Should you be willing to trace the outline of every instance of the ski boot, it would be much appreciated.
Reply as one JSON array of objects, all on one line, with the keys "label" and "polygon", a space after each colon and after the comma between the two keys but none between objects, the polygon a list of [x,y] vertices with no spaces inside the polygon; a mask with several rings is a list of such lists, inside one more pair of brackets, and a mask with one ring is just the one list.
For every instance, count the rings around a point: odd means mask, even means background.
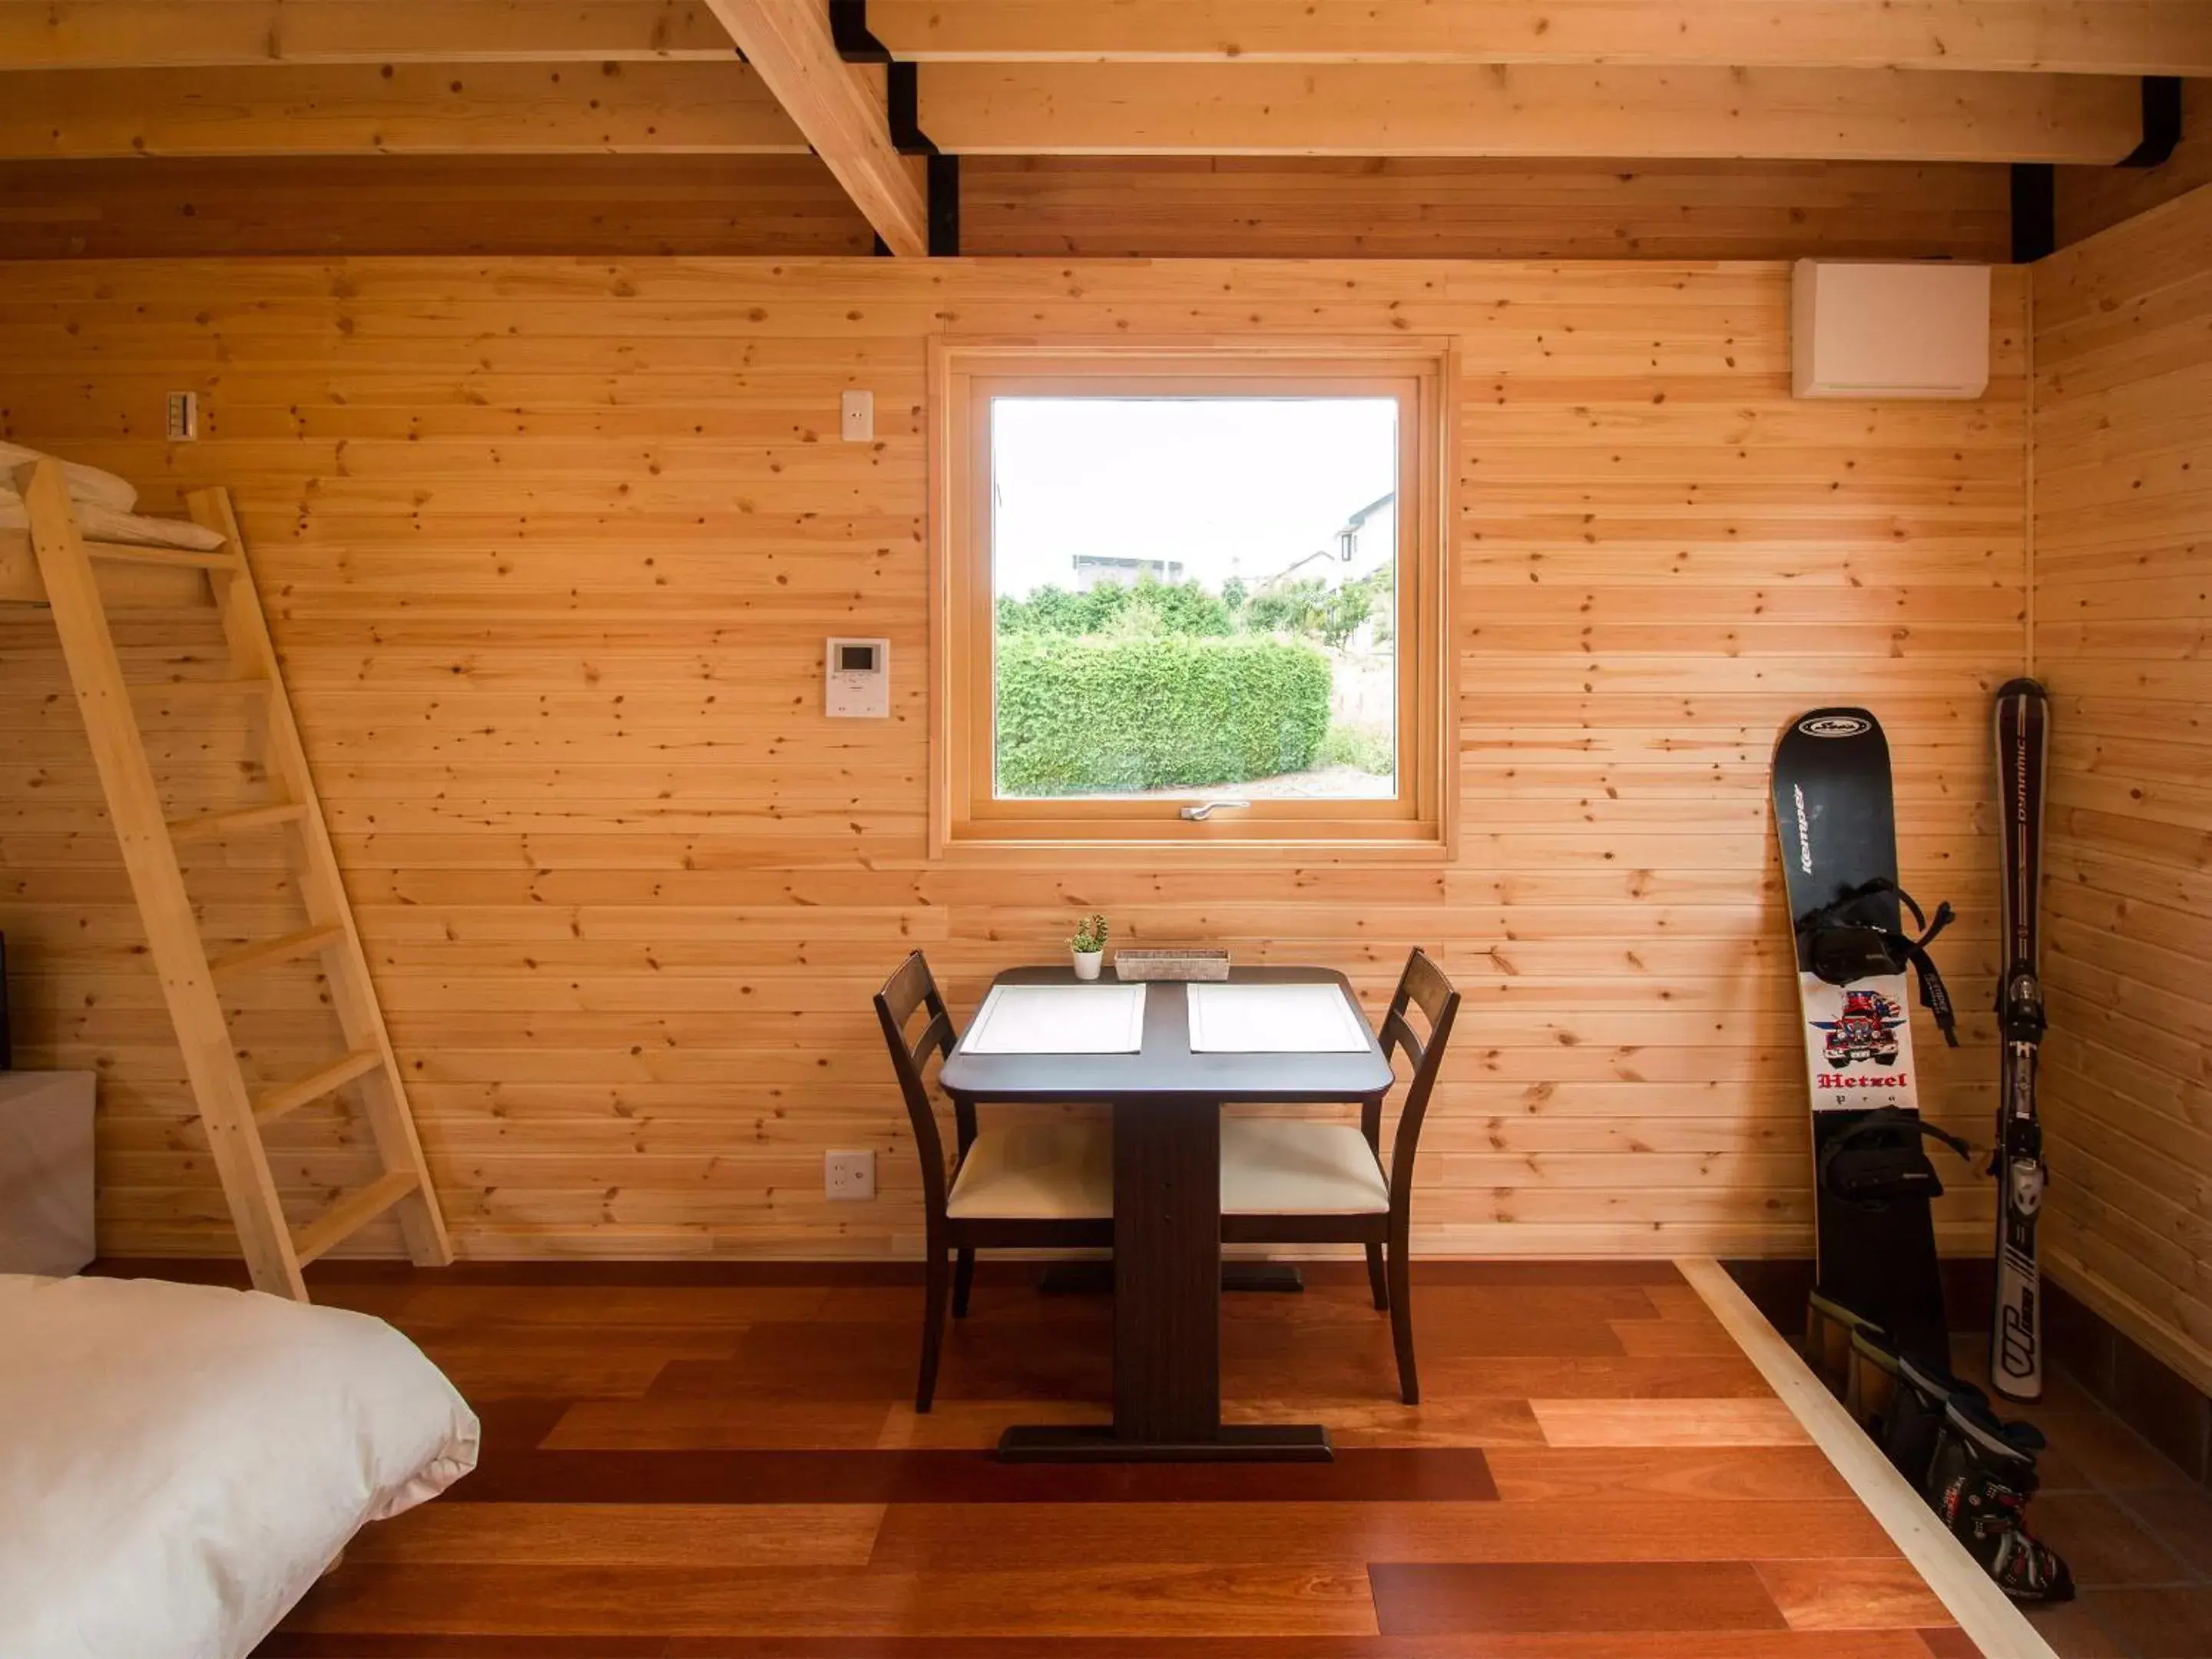
[{"label": "ski boot", "polygon": [[1888,1461],[1923,1495],[1929,1494],[1931,1474],[1949,1409],[1955,1400],[1972,1410],[1986,1410],[1987,1399],[1982,1391],[1911,1355],[1899,1355],[1891,1402],[1884,1421],[1881,1444]]},{"label": "ski boot", "polygon": [[2061,1557],[2027,1530],[2023,1510],[2039,1483],[2034,1462],[2046,1443],[2040,1431],[2024,1422],[2001,1423],[1984,1407],[1955,1395],[1948,1406],[1926,1491],[1939,1516],[2006,1594],[2018,1603],[2049,1603],[2072,1601],[2075,1591],[2069,1571]]},{"label": "ski boot", "polygon": [[1898,1389],[1901,1356],[1883,1333],[1870,1326],[1862,1326],[1850,1333],[1850,1379],[1844,1397],[1844,1404],[1864,1431],[1878,1443],[1884,1440]]},{"label": "ski boot", "polygon": [[1851,1352],[1854,1338],[1860,1330],[1879,1333],[1879,1328],[1841,1304],[1814,1291],[1808,1297],[1805,1352],[1808,1364],[1838,1400],[1847,1400],[1851,1369]]}]

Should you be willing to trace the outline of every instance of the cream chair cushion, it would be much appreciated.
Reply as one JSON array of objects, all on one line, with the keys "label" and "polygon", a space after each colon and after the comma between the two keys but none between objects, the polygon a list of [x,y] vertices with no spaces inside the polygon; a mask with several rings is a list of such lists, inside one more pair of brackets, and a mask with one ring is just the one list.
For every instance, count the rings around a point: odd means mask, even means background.
[{"label": "cream chair cushion", "polygon": [[1221,1208],[1224,1214],[1358,1214],[1387,1212],[1389,1206],[1389,1186],[1373,1151],[1358,1129],[1344,1124],[1234,1117],[1224,1121],[1221,1154]]},{"label": "cream chair cushion", "polygon": [[1111,1142],[1106,1126],[1074,1123],[1048,1123],[981,1129],[959,1167],[947,1200],[947,1215],[960,1218],[1040,1219],[1110,1218],[1114,1212]]}]

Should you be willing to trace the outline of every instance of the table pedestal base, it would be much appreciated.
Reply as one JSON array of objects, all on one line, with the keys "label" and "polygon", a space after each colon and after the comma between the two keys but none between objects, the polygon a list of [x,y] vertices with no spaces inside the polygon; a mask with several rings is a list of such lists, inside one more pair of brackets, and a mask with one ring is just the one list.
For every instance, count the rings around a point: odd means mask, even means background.
[{"label": "table pedestal base", "polygon": [[1327,1429],[1322,1425],[1223,1425],[1215,1439],[1190,1443],[1133,1441],[1118,1438],[1110,1425],[1016,1425],[1005,1431],[999,1443],[998,1457],[1006,1462],[1334,1462]]},{"label": "table pedestal base", "polygon": [[1302,1293],[1305,1287],[1301,1269],[1293,1263],[1251,1261],[1224,1261],[1221,1271],[1221,1289],[1225,1292]]},{"label": "table pedestal base", "polygon": [[[1220,1288],[1224,1292],[1302,1293],[1305,1287],[1301,1269],[1294,1263],[1238,1260],[1222,1262]],[[1110,1293],[1114,1287],[1114,1268],[1110,1260],[1082,1260],[1054,1263],[1047,1267],[1039,1282],[1040,1293],[1049,1295],[1090,1295]]]}]

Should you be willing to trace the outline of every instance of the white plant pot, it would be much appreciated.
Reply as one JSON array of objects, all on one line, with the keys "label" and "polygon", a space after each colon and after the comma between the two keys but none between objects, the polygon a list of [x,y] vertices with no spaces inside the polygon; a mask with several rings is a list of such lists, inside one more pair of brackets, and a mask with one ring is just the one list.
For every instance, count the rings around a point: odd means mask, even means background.
[{"label": "white plant pot", "polygon": [[1074,974],[1079,981],[1089,981],[1099,979],[1104,955],[1103,950],[1093,951],[1070,951]]}]

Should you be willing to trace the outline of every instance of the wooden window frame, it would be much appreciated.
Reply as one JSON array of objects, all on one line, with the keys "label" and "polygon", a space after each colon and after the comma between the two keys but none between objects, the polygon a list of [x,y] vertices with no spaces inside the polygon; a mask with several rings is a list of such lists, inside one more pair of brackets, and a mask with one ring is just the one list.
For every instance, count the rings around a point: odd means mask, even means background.
[{"label": "wooden window frame", "polygon": [[[1169,858],[1271,849],[1303,860],[1331,857],[1443,861],[1455,848],[1457,795],[1455,652],[1451,649],[1449,542],[1455,361],[1450,342],[1417,339],[1065,343],[939,338],[932,343],[929,383],[932,696],[931,855],[943,859],[975,851],[1121,848]],[[1397,569],[1398,796],[1384,801],[1268,800],[1191,823],[1174,799],[998,799],[993,763],[994,606],[988,524],[988,409],[993,395],[1272,395],[1294,389],[1317,396],[1394,394],[1401,399]]]}]

